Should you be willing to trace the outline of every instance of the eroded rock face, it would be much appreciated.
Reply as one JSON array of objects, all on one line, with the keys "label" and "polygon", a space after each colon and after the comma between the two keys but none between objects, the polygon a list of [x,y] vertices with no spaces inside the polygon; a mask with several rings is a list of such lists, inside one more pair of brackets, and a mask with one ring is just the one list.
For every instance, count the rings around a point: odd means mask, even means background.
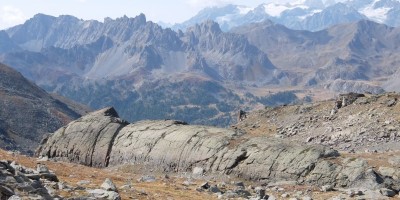
[{"label": "eroded rock face", "polygon": [[122,128],[128,124],[126,121],[120,119],[114,108],[107,108],[94,112],[68,124],[68,125],[57,130],[47,141],[46,145],[39,147],[41,154],[52,158],[56,158],[95,167],[104,167],[108,165],[109,157],[112,145],[115,137]]},{"label": "eroded rock face", "polygon": [[161,121],[143,121],[133,124],[129,124],[118,118],[118,114],[111,108],[106,108],[83,117],[62,128],[52,135],[44,145],[39,149],[38,154],[49,158],[65,160],[98,167],[114,166],[126,163],[147,165],[149,169],[168,171],[191,171],[196,167],[201,167],[208,173],[220,173],[231,174],[254,180],[268,180],[272,181],[293,180],[302,183],[309,183],[319,185],[329,184],[342,187],[354,186],[366,183],[372,187],[377,187],[380,183],[378,175],[369,168],[366,162],[357,159],[344,161],[343,163],[331,161],[338,157],[338,152],[326,147],[315,145],[303,145],[274,138],[264,137],[251,137],[245,134],[233,130],[203,126],[191,126],[182,122],[169,120]]}]

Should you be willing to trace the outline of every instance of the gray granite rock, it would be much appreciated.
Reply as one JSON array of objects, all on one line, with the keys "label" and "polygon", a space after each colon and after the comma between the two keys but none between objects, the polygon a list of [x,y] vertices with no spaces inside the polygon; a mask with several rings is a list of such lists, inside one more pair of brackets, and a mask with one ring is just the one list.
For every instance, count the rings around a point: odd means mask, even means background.
[{"label": "gray granite rock", "polygon": [[156,181],[156,177],[154,176],[148,175],[144,175],[146,176],[143,176],[139,179],[137,180],[140,182],[152,182]]},{"label": "gray granite rock", "polygon": [[149,169],[177,172],[185,172],[192,171],[193,167],[197,167],[196,172],[205,171],[212,173],[221,173],[231,175],[237,175],[247,179],[267,179],[273,182],[286,181],[294,181],[301,184],[332,185],[339,187],[350,187],[355,186],[359,187],[376,188],[380,187],[380,175],[369,169],[367,162],[361,159],[346,159],[340,164],[331,161],[326,158],[334,158],[339,155],[337,151],[320,145],[305,145],[281,139],[262,137],[247,137],[242,133],[235,130],[203,126],[192,126],[183,122],[170,120],[150,121],[142,121],[132,124],[128,124],[123,120],[119,119],[117,114],[113,108],[107,108],[89,114],[56,131],[40,149],[39,155],[48,157],[52,159],[60,159],[96,167],[114,166],[126,163],[145,165]]},{"label": "gray granite rock", "polygon": [[47,141],[46,145],[39,148],[41,152],[40,156],[46,156],[50,158],[57,158],[63,160],[82,164],[95,167],[106,167],[108,164],[111,148],[113,142],[120,129],[127,125],[127,123],[119,118],[114,108],[105,108],[80,118],[77,120],[70,123],[66,126],[61,128],[52,135]]},{"label": "gray granite rock", "polygon": [[384,188],[382,188],[379,190],[382,195],[389,197],[394,197],[396,194],[396,192],[390,189]]},{"label": "gray granite rock", "polygon": [[107,178],[106,178],[104,182],[102,183],[101,188],[105,189],[104,190],[117,192],[117,188],[114,183],[113,183],[111,179]]},{"label": "gray granite rock", "polygon": [[400,167],[400,156],[394,156],[389,158],[388,157],[388,162],[392,165],[398,167]]},{"label": "gray granite rock", "polygon": [[[0,161],[1,168],[0,173],[0,199],[53,199],[57,196],[52,186],[57,184],[58,179],[56,175],[52,173],[46,168],[46,170],[38,170],[38,171],[25,167],[15,162],[7,161]],[[37,171],[46,172],[47,173],[40,173]]]},{"label": "gray granite rock", "polygon": [[119,194],[117,192],[113,191],[109,191],[101,189],[95,189],[93,190],[88,190],[87,192],[93,197],[97,199],[114,200],[121,200],[121,198]]},{"label": "gray granite rock", "polygon": [[203,168],[199,167],[195,167],[192,171],[193,175],[195,175],[200,176],[204,174],[205,170]]}]

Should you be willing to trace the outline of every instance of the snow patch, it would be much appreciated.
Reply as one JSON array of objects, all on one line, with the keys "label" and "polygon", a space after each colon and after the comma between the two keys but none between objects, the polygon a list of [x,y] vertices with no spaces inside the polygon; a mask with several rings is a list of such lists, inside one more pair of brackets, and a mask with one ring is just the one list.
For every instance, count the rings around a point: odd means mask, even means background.
[{"label": "snow patch", "polygon": [[283,12],[287,10],[292,9],[288,7],[283,5],[274,4],[270,3],[272,4],[265,4],[264,7],[266,13],[271,16],[275,17],[279,17],[281,14]]},{"label": "snow patch", "polygon": [[223,22],[228,22],[232,21],[232,17],[235,15],[224,15],[226,16],[221,16],[217,18],[216,19],[216,20],[218,23]]},{"label": "snow patch", "polygon": [[288,4],[284,5],[280,4],[271,3],[269,4],[265,4],[263,5],[266,13],[267,14],[273,17],[280,17],[283,12],[288,10],[292,10],[296,8],[305,9],[309,9],[309,7],[305,5],[295,4]]},{"label": "snow patch", "polygon": [[239,6],[237,7],[239,11],[239,14],[244,15],[248,13],[253,10],[253,8],[244,6]]},{"label": "snow patch", "polygon": [[308,17],[310,17],[314,15],[315,14],[322,12],[324,10],[320,10],[316,9],[318,10],[312,10],[309,14],[301,16],[300,16],[297,18],[303,20],[306,19]]},{"label": "snow patch", "polygon": [[382,23],[386,21],[388,12],[393,8],[384,7],[380,8],[374,8],[374,6],[375,2],[372,4],[371,4],[360,10],[360,13],[364,14],[364,15],[373,20],[378,22]]},{"label": "snow patch", "polygon": [[91,23],[91,21],[84,21],[83,24],[83,28],[86,29],[90,27]]}]

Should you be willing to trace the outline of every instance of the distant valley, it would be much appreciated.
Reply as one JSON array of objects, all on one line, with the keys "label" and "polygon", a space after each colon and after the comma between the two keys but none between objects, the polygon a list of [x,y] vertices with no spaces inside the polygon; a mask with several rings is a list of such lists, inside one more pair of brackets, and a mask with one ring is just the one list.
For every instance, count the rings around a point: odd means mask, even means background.
[{"label": "distant valley", "polygon": [[253,8],[234,5],[205,9],[186,22],[168,27],[164,24],[149,21],[143,13],[135,17],[106,18],[102,21],[80,19],[70,15],[52,16],[39,13],[23,23],[0,32],[0,199],[210,199],[365,199],[388,199],[399,196],[400,188],[400,102],[400,0],[297,0],[290,3],[266,3]]},{"label": "distant valley", "polygon": [[223,31],[218,23],[208,20],[190,27],[185,32],[164,28],[150,21],[142,14],[134,18],[125,17],[114,19],[107,18],[104,22],[80,20],[72,16],[63,16],[55,17],[42,14],[37,14],[25,23],[0,32],[0,61],[12,67],[49,92],[61,95],[96,109],[113,105],[123,118],[132,121],[147,119],[175,119],[197,124],[227,126],[236,120],[236,114],[239,109],[246,110],[268,106],[274,106],[329,98],[338,93],[347,92],[363,92],[380,93],[386,90],[390,91],[398,88],[397,73],[400,60],[399,48],[400,29],[366,20],[337,25],[316,32],[293,30],[268,20],[259,23],[247,24],[234,28],[230,32]]}]

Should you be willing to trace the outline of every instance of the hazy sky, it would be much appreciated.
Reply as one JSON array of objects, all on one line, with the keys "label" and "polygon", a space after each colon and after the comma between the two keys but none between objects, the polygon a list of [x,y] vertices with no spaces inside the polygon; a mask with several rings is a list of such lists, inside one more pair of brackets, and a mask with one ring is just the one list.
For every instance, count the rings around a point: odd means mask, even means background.
[{"label": "hazy sky", "polygon": [[157,22],[161,21],[171,23],[181,22],[195,15],[200,10],[205,7],[212,6],[216,6],[230,3],[255,7],[255,6],[272,0],[0,0],[0,29],[4,29],[8,27],[23,23],[26,20],[38,13],[42,13],[55,16],[66,14],[75,16],[84,19],[94,19],[102,21],[106,17],[116,18],[125,15],[129,17],[134,17],[140,13],[144,13],[148,19]]}]

